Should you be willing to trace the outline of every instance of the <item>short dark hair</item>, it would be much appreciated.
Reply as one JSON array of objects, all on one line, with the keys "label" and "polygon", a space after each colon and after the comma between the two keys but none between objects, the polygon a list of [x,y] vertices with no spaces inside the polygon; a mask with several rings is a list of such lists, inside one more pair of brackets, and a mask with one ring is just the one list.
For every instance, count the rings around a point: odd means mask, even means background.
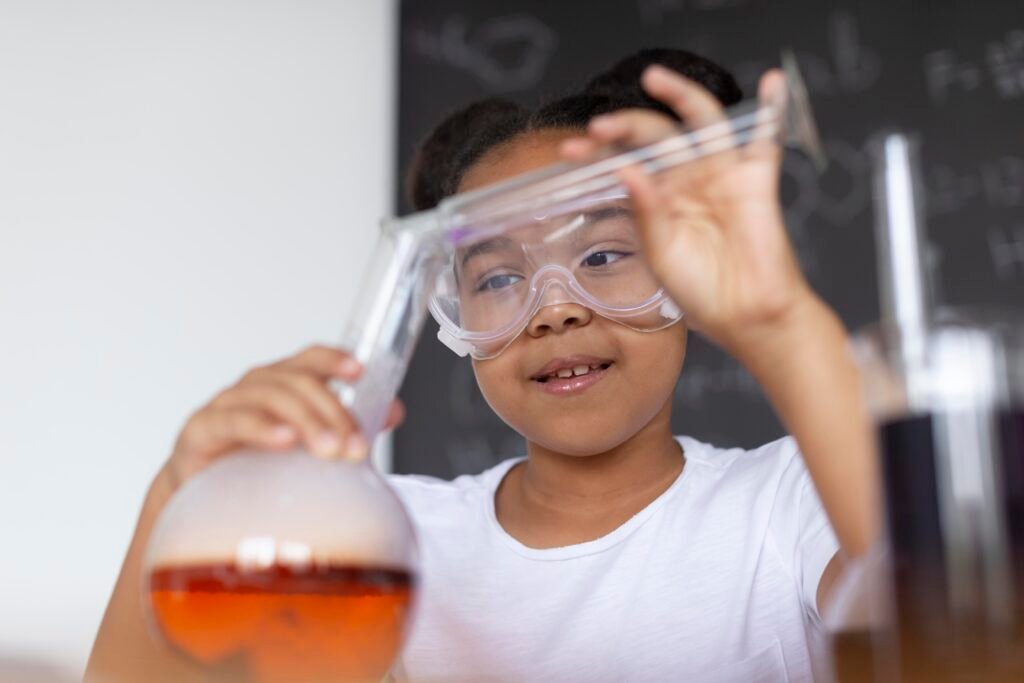
[{"label": "short dark hair", "polygon": [[509,100],[498,98],[488,98],[473,103],[451,114],[439,124],[419,147],[406,178],[406,193],[415,211],[432,208],[445,198],[455,193],[467,170],[488,151],[527,132],[554,129],[584,129],[592,117],[622,109],[639,108],[658,111],[678,120],[673,111],[644,92],[639,79],[645,68],[653,64],[665,66],[703,85],[726,107],[742,100],[742,93],[734,78],[728,71],[709,60],[684,50],[672,49],[644,49],[621,60],[609,69],[590,80],[581,91],[549,102],[532,111]]}]

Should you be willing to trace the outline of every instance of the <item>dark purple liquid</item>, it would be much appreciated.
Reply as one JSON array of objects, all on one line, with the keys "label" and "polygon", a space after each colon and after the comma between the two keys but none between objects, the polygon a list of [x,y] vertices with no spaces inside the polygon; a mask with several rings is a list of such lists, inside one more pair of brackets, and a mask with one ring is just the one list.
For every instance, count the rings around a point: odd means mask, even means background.
[{"label": "dark purple liquid", "polygon": [[[1024,409],[1014,409],[996,415],[997,443],[996,463],[1001,471],[997,483],[1002,499],[1000,514],[1005,525],[1013,590],[1010,623],[996,623],[986,609],[955,609],[949,600],[951,576],[946,565],[946,548],[940,511],[939,483],[941,474],[936,459],[936,439],[941,437],[942,421],[930,413],[891,421],[880,426],[881,465],[891,552],[896,621],[894,642],[899,644],[889,664],[895,668],[876,680],[889,680],[898,671],[896,680],[935,683],[962,681],[1024,682]],[[979,564],[978,584],[982,592],[990,587],[983,584]],[[837,662],[842,662],[841,642],[837,640]]]}]

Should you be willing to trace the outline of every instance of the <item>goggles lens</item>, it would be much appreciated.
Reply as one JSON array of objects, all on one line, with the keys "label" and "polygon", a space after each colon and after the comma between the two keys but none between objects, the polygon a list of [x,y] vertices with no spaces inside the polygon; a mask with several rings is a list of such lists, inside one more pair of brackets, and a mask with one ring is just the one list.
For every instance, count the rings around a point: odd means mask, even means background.
[{"label": "goggles lens", "polygon": [[460,342],[458,350],[470,352],[476,359],[489,358],[501,352],[525,327],[541,307],[572,302],[635,329],[651,331],[664,328],[682,316],[668,300],[642,254],[629,198],[620,195],[598,199],[567,211],[539,212],[512,222],[505,221],[498,230],[486,225],[473,226],[480,239],[466,239],[453,249],[435,284],[431,309],[442,328],[442,340]]}]

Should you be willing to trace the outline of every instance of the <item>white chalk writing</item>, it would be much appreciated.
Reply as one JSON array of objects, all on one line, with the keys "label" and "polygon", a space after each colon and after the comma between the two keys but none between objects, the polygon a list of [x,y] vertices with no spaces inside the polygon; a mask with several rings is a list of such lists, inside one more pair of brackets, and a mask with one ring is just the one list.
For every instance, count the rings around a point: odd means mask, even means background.
[{"label": "white chalk writing", "polygon": [[466,18],[460,15],[451,15],[443,21],[439,31],[417,26],[408,33],[410,47],[418,54],[471,74],[492,91],[509,91],[527,89],[540,82],[557,45],[557,36],[554,31],[538,19],[528,15],[513,15],[489,19],[471,31]]},{"label": "white chalk writing", "polygon": [[933,214],[945,214],[955,212],[977,203],[993,208],[1008,208],[1024,206],[1024,158],[1008,155],[997,159],[982,161],[962,170],[946,164],[935,165],[928,169],[927,179],[929,212]]},{"label": "white chalk writing", "polygon": [[783,202],[786,212],[787,225],[793,230],[801,231],[813,215],[836,227],[845,227],[868,208],[870,202],[869,181],[866,156],[862,150],[842,140],[831,139],[823,142],[823,148],[830,163],[824,175],[820,174],[811,161],[802,155],[788,155],[782,169]]},{"label": "white chalk writing", "polygon": [[[873,87],[881,78],[883,63],[878,51],[862,42],[857,18],[848,12],[839,11],[829,16],[827,23],[829,54],[825,56],[798,50],[795,55],[808,89],[817,95],[834,96],[849,93],[861,93]],[[773,64],[763,61],[747,61],[735,65],[733,71],[741,85],[746,89],[753,91],[759,78]]]},{"label": "white chalk writing", "polygon": [[965,59],[953,49],[941,49],[927,53],[924,57],[924,70],[929,95],[935,103],[946,103],[957,93],[972,93],[988,83],[1000,98],[1007,100],[1024,96],[1024,30],[1015,29],[1008,32],[1005,37],[988,43],[983,50],[983,55]]}]

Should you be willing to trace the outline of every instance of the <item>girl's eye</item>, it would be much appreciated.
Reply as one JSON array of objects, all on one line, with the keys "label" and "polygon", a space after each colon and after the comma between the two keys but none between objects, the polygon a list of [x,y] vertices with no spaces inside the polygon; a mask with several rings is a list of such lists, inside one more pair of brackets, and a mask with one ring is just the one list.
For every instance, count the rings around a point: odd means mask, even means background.
[{"label": "girl's eye", "polygon": [[523,279],[519,276],[510,274],[499,274],[486,279],[478,286],[478,291],[499,290],[512,286]]},{"label": "girl's eye", "polygon": [[599,251],[591,254],[583,260],[583,265],[594,267],[598,267],[608,265],[628,255],[627,253],[614,251]]}]

